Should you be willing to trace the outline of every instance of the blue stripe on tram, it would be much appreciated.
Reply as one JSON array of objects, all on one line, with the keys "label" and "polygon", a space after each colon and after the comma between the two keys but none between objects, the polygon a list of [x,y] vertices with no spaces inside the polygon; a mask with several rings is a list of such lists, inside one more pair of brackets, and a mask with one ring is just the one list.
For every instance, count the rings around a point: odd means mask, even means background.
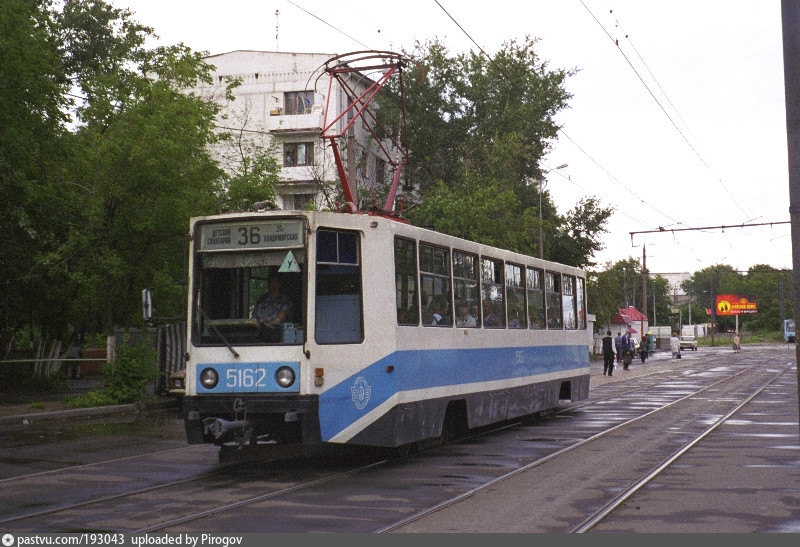
[{"label": "blue stripe on tram", "polygon": [[[363,369],[321,394],[319,401],[319,417],[323,442],[327,441],[384,402],[398,392],[447,387],[468,384],[481,383],[576,370],[589,366],[589,357],[586,344],[477,349],[408,350],[395,352]],[[392,372],[386,372],[389,366],[395,367]],[[529,383],[537,383],[534,378]]]}]

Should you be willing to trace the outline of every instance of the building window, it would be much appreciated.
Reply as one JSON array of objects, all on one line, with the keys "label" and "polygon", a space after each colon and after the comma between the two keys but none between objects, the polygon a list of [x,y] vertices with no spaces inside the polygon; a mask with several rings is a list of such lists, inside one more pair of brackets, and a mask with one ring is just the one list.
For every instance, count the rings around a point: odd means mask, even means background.
[{"label": "building window", "polygon": [[387,165],[386,161],[380,158],[376,158],[375,173],[375,179],[376,183],[381,184],[386,184],[386,171]]},{"label": "building window", "polygon": [[315,194],[295,194],[291,196],[293,201],[293,208],[296,210],[308,210],[306,209],[315,205]]},{"label": "building window", "polygon": [[310,91],[297,91],[284,93],[284,111],[286,115],[303,114],[311,113],[311,108],[314,103],[314,92],[309,90]]},{"label": "building window", "polygon": [[314,155],[314,142],[300,142],[298,143],[284,143],[283,147],[284,157],[283,165],[286,167],[298,166],[313,165]]}]

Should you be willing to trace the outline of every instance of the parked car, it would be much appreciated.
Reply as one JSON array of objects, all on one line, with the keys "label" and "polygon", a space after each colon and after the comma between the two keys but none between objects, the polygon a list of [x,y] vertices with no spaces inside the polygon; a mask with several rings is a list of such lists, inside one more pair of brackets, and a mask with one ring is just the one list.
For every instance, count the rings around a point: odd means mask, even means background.
[{"label": "parked car", "polygon": [[680,350],[685,350],[683,349],[695,351],[697,350],[698,346],[695,336],[680,336]]}]

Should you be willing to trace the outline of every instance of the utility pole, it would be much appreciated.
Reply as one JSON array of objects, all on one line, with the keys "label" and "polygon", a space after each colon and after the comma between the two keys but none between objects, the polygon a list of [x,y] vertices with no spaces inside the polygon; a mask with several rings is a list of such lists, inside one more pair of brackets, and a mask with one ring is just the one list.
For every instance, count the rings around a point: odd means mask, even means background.
[{"label": "utility pole", "polygon": [[642,264],[642,308],[643,306],[642,312],[645,317],[647,317],[647,311],[648,313],[647,304],[647,285],[648,277],[646,265],[646,247],[643,243]]},{"label": "utility pole", "polygon": [[653,303],[653,323],[651,324],[655,325],[657,324],[656,317],[656,300],[655,289],[652,293]]},{"label": "utility pole", "polygon": [[629,305],[629,303],[627,295],[627,282],[626,269],[627,268],[623,267],[623,280],[624,302],[624,306],[626,309]]},{"label": "utility pole", "polygon": [[[800,72],[800,0],[781,0],[785,95],[787,134],[789,186],[790,205],[789,210],[791,223],[793,270],[793,299],[794,305],[793,316],[796,324],[800,323],[800,253],[798,249],[800,242],[800,80],[798,76]],[[800,343],[795,338],[795,352],[796,362],[800,364]],[[798,395],[800,395],[800,367],[797,367],[797,375]],[[797,408],[800,414],[800,402]]]},{"label": "utility pole", "polygon": [[715,345],[715,335],[717,318],[716,315],[716,304],[715,281],[715,275],[716,271],[712,269],[711,274],[710,285],[711,301],[710,305],[711,313],[711,346],[714,347]]}]

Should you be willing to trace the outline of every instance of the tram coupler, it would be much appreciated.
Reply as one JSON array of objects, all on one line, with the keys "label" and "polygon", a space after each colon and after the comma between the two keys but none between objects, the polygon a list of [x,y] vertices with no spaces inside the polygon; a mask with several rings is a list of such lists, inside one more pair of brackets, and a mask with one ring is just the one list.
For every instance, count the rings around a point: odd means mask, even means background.
[{"label": "tram coupler", "polygon": [[213,435],[215,440],[219,441],[234,435],[238,431],[245,431],[254,427],[251,423],[245,420],[237,420],[231,421],[220,418],[204,418],[203,423],[204,433]]}]

